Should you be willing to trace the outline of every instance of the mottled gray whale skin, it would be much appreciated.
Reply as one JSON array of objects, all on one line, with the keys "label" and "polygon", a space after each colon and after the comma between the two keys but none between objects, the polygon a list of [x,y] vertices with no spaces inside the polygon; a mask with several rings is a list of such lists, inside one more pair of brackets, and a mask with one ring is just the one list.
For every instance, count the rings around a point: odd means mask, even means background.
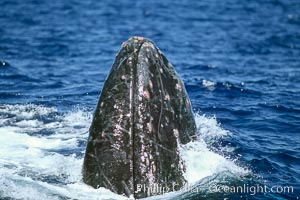
[{"label": "mottled gray whale skin", "polygon": [[152,41],[141,37],[133,37],[124,42],[120,51],[117,56],[103,88],[100,97],[92,122],[83,165],[83,182],[96,188],[104,187],[116,193],[141,198],[155,195],[159,193],[148,189],[155,186],[168,187],[172,190],[172,185],[176,189],[180,189],[186,182],[183,176],[184,166],[179,154],[178,148],[180,144],[185,144],[193,139],[196,127],[190,101],[183,83],[170,63]]}]

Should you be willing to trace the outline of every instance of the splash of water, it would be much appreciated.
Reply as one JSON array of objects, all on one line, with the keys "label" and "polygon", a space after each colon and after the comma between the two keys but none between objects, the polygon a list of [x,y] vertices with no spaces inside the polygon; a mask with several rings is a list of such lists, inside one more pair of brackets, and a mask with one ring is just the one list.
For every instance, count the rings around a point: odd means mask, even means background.
[{"label": "splash of water", "polygon": [[[85,142],[88,136],[88,129],[90,125],[92,117],[92,113],[83,109],[75,109],[74,111],[64,114],[59,113],[56,108],[33,105],[2,105],[0,108],[0,119],[1,123],[0,130],[0,197],[7,197],[27,199],[59,199],[63,197],[78,199],[128,199],[120,195],[117,195],[104,188],[95,189],[87,185],[82,182],[81,169],[85,147]],[[182,146],[180,152],[186,166],[186,171],[184,175],[187,181],[192,184],[204,178],[223,172],[229,172],[242,175],[248,172],[234,163],[235,162],[212,151],[209,147],[210,142],[230,135],[231,133],[223,129],[214,117],[211,118],[200,115],[195,116],[200,139]],[[170,197],[175,194],[165,194]]]}]

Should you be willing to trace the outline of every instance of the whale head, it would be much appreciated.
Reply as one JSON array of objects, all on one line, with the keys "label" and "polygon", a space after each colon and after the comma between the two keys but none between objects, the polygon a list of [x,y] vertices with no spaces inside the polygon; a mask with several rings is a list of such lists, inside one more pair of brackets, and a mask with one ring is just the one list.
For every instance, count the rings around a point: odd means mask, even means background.
[{"label": "whale head", "polygon": [[188,96],[184,85],[171,64],[155,44],[151,40],[140,37],[133,37],[123,43],[103,87],[94,115],[87,144],[83,167],[83,182],[96,188],[104,187],[116,193],[141,198],[156,195],[151,188],[157,186],[174,188],[174,183],[177,189],[185,184],[184,174],[184,166],[179,153],[179,145],[184,144],[192,140],[195,135],[196,128],[190,100]]}]

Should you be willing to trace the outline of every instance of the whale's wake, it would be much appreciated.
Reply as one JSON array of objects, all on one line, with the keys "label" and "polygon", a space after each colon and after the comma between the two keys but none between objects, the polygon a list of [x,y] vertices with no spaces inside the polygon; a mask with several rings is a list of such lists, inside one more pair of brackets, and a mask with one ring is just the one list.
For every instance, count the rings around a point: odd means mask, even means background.
[{"label": "whale's wake", "polygon": [[[24,105],[0,105],[0,197],[6,197],[26,199],[60,199],[64,198],[79,199],[128,199],[115,194],[103,188],[95,189],[83,183],[81,172],[83,157],[86,145],[85,141],[88,135],[88,131],[92,118],[92,112],[82,108],[74,108],[72,112],[66,113],[61,113],[54,107],[47,107],[30,104]],[[190,184],[196,183],[208,177],[212,177],[218,174],[234,174],[241,177],[249,172],[237,165],[235,160],[230,159],[225,155],[234,150],[226,147],[221,147],[217,154],[214,150],[213,144],[227,137],[230,137],[231,133],[221,128],[215,117],[208,117],[201,115],[196,115],[195,117],[200,137],[199,141],[192,142],[182,146],[180,152],[186,164],[186,172],[184,175]],[[163,195],[167,198],[175,194],[170,193]]]}]

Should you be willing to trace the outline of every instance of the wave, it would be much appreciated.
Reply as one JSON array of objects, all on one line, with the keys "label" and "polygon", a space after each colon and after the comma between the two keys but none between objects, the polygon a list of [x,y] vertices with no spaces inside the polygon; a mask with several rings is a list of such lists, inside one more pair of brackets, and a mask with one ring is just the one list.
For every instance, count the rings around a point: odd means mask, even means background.
[{"label": "wave", "polygon": [[[61,113],[54,107],[49,107],[31,104],[19,105],[6,105],[0,105],[0,137],[0,152],[0,197],[6,197],[27,199],[59,199],[63,198],[82,199],[127,199],[124,197],[113,193],[104,188],[95,189],[87,185],[82,182],[81,170],[87,137],[88,137],[88,131],[92,118],[92,113],[83,108],[74,108],[71,112],[65,113]],[[184,175],[189,184],[194,184],[205,178],[228,173],[233,174],[237,177],[244,176],[250,171],[238,166],[235,161],[223,155],[228,151],[232,151],[232,149],[224,147],[218,153],[213,150],[211,144],[232,134],[228,131],[223,129],[217,121],[215,117],[207,117],[203,115],[196,114],[195,117],[200,138],[198,141],[191,142],[180,147],[180,153],[186,165],[186,171]],[[165,194],[170,197],[175,194]]]}]

